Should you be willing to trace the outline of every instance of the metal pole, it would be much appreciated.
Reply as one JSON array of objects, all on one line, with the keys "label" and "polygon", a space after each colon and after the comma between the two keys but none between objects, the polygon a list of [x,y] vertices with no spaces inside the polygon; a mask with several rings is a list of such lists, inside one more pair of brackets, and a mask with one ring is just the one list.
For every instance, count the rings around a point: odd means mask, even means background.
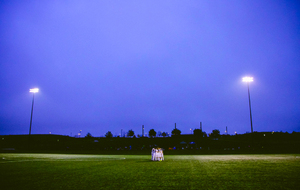
[{"label": "metal pole", "polygon": [[200,129],[202,132],[202,122],[200,122]]},{"label": "metal pole", "polygon": [[33,113],[34,99],[34,92],[33,94],[32,107],[31,111],[31,115],[30,124],[29,135],[31,135],[31,131],[32,121]]},{"label": "metal pole", "polygon": [[248,93],[249,103],[250,115],[251,129],[251,133],[253,133],[253,129],[252,116],[251,105],[250,94],[249,85],[249,81],[248,84]]}]

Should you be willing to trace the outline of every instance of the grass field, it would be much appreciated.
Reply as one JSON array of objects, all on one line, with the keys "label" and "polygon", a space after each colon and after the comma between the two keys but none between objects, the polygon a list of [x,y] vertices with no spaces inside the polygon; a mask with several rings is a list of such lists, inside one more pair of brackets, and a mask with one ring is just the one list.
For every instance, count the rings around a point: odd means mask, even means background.
[{"label": "grass field", "polygon": [[0,177],[1,181],[0,190],[11,189],[113,189],[219,189],[300,189],[300,155],[283,154],[271,155],[165,155],[165,161],[159,162],[151,162],[151,156],[139,155],[95,155],[51,154],[0,154]]}]

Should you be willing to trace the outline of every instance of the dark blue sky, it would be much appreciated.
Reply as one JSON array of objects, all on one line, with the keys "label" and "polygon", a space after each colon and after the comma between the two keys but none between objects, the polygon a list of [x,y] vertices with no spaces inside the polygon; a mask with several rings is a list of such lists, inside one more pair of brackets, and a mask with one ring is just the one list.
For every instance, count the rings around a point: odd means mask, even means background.
[{"label": "dark blue sky", "polygon": [[32,95],[28,89],[38,87],[41,91],[35,95],[32,134],[49,134],[76,135],[81,129],[84,136],[88,131],[94,136],[102,136],[109,130],[115,135],[122,131],[134,130],[136,134],[141,134],[141,126],[145,125],[146,133],[152,128],[158,131],[171,132],[175,122],[182,133],[190,133],[190,128],[198,128],[201,120],[203,124],[203,130],[208,133],[217,128],[223,133],[228,125],[229,134],[251,132],[250,124],[247,85],[241,81],[243,76],[251,76],[255,79],[250,85],[254,131],[300,131],[300,5],[299,1],[268,0],[242,1],[173,1],[72,1],[0,1],[0,75],[1,79],[0,94],[0,134],[28,134],[29,129]]}]

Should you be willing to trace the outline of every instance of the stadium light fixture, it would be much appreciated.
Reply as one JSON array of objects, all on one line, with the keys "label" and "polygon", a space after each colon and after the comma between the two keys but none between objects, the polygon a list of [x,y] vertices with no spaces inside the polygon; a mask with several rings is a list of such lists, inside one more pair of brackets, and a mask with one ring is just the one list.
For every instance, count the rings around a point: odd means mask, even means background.
[{"label": "stadium light fixture", "polygon": [[253,77],[243,77],[243,82],[253,82]]},{"label": "stadium light fixture", "polygon": [[37,88],[33,88],[32,90],[31,88],[29,92],[35,93],[39,92],[39,89]]}]

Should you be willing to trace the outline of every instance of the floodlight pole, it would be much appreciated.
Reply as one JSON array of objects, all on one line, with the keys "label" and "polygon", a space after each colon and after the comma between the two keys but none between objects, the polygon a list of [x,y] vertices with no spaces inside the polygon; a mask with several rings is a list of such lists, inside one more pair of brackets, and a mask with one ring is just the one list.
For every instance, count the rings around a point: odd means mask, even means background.
[{"label": "floodlight pole", "polygon": [[30,124],[29,135],[31,135],[31,131],[32,121],[33,114],[34,100],[34,94],[33,92],[32,106],[31,111],[31,115]]},{"label": "floodlight pole", "polygon": [[249,105],[250,115],[251,129],[251,133],[253,133],[253,129],[252,116],[251,106],[250,93],[249,82],[247,82],[248,87],[248,91]]},{"label": "floodlight pole", "polygon": [[250,87],[250,82],[253,82],[253,77],[245,77],[242,79],[244,80],[242,81],[247,83],[248,91],[249,104],[250,114],[251,129],[251,133],[253,133],[253,128],[252,117],[251,104],[250,93],[250,89],[249,85]]},{"label": "floodlight pole", "polygon": [[29,135],[31,135],[32,120],[33,114],[34,100],[34,94],[40,91],[39,90],[38,88],[33,88],[35,89],[30,89],[30,91],[28,91],[33,93],[32,105],[31,112],[30,124]]}]

